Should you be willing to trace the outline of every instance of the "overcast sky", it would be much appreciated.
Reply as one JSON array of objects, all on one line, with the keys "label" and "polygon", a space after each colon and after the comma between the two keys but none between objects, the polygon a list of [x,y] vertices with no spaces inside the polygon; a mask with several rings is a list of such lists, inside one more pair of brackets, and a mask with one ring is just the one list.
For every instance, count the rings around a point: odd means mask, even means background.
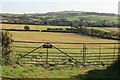
[{"label": "overcast sky", "polygon": [[82,11],[95,12],[110,13],[118,13],[118,1],[120,0],[18,0],[20,1],[16,0],[0,0],[0,4],[1,8],[0,7],[0,12],[5,13],[43,13],[50,12],[63,11],[67,10]]}]

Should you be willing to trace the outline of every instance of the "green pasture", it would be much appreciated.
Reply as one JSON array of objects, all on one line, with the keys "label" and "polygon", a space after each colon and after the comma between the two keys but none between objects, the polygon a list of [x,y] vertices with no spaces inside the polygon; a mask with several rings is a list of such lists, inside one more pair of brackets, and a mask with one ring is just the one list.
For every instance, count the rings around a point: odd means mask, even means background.
[{"label": "green pasture", "polygon": [[86,27],[89,29],[93,29],[102,31],[106,32],[110,32],[110,30],[108,29],[97,27]]},{"label": "green pasture", "polygon": [[[83,61],[83,55],[84,55],[83,53],[85,52],[86,55],[86,63],[97,64],[101,63],[100,61],[99,63],[99,58],[101,62],[102,60],[102,63],[107,64],[111,64],[118,56],[118,51],[117,47],[118,49],[118,44],[114,45],[115,44],[86,44],[86,49],[87,47],[86,51],[85,51],[83,51],[83,44],[63,44],[65,45],[57,44],[51,44],[54,46],[59,49],[59,50],[55,49],[56,48],[52,48],[48,49],[48,57],[49,57],[48,59],[50,64],[62,64],[67,61],[69,61],[70,57],[67,56],[63,53],[58,50],[64,51],[62,52],[64,52],[68,55],[76,59],[80,62],[82,63]],[[47,50],[46,48],[39,48],[39,49],[20,59],[20,62],[24,64],[25,63],[33,63],[38,64],[38,63],[42,64],[45,63],[46,58],[46,54]],[[44,44],[44,43],[38,45],[27,43],[22,43],[20,44],[14,43],[15,46],[18,46],[13,48],[13,54],[15,54],[19,57],[24,55],[38,47]],[[35,62],[38,61],[44,61],[43,63],[41,62]],[[65,63],[67,64],[70,62]]]},{"label": "green pasture", "polygon": [[[82,67],[82,66],[78,68],[67,67],[63,67],[59,68],[60,67],[53,68],[53,70],[47,69],[44,68],[38,65],[39,66],[23,66],[25,67],[18,66],[14,66],[16,67],[12,66],[7,67],[9,66],[3,66],[3,71],[2,75],[5,77],[16,78],[44,78],[42,79],[46,78],[75,78],[75,76],[79,75],[80,73],[81,75],[86,73],[87,71],[92,70],[96,70],[104,68],[104,67],[99,66],[93,67],[95,66],[87,67]],[[64,79],[60,79],[62,80]]]},{"label": "green pasture", "polygon": [[84,18],[89,19],[86,21],[94,22],[102,20],[109,20],[116,23],[118,22],[118,18],[117,20],[118,17],[114,17],[113,15],[112,20],[110,16],[104,16],[92,15],[81,15],[83,16],[78,16],[70,17],[66,17],[67,19],[71,21],[75,20],[79,20],[80,18]]},{"label": "green pasture", "polygon": [[114,27],[105,27],[105,29],[110,31],[119,32],[119,30],[120,28],[116,27],[112,28]]}]

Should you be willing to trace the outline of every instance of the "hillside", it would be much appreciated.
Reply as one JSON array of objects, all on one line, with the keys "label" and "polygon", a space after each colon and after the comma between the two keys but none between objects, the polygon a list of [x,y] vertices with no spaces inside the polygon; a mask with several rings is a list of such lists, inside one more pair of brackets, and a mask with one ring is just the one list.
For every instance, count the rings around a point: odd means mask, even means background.
[{"label": "hillside", "polygon": [[[68,21],[78,20],[82,18],[84,18],[89,21],[96,21],[94,22],[101,20],[109,20],[115,22],[117,22],[117,15],[108,13],[100,13],[88,12],[74,11],[61,11],[59,12],[50,12],[42,15],[42,16],[53,17],[51,19],[61,18],[65,18],[69,20]],[[112,20],[111,18],[112,16]]]},{"label": "hillside", "polygon": [[117,14],[109,13],[104,13],[90,12],[76,11],[60,11],[58,12],[54,12],[42,13],[28,14],[15,14],[3,13],[2,16],[4,18],[21,18],[19,19],[26,18],[32,20],[57,20],[55,19],[66,20],[67,19],[69,21],[79,20],[82,19],[86,19],[87,21],[94,22],[102,20],[109,20],[109,21],[117,23]]}]

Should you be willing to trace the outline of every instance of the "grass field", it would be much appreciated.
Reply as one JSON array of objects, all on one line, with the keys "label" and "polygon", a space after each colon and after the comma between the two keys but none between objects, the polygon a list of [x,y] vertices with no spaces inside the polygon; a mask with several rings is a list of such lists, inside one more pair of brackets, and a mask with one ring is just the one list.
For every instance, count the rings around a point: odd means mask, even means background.
[{"label": "grass field", "polygon": [[117,17],[112,17],[112,20],[110,16],[102,16],[90,15],[83,15],[81,16],[77,16],[71,17],[67,17],[67,19],[71,21],[75,20],[79,20],[80,18],[84,18],[89,19],[90,22],[95,22],[101,20],[110,20],[116,23],[118,22],[118,21]]},{"label": "grass field", "polygon": [[[43,30],[49,28],[69,28],[71,26],[52,26],[38,25],[26,25],[29,26],[31,30]],[[24,29],[24,26],[27,26],[24,24],[1,24],[1,27],[0,28],[7,29]]]},{"label": "grass field", "polygon": [[13,34],[12,35],[14,40],[23,40],[32,41],[36,41],[51,42],[117,42],[114,40],[102,39],[90,37],[89,36],[85,36],[72,33],[60,33],[48,32],[50,33],[46,32],[18,32],[14,31],[9,33]]},{"label": "grass field", "polygon": [[[14,31],[12,32],[13,31],[9,32],[12,34],[14,40],[25,40],[30,41],[28,40],[35,41],[39,41],[50,42],[48,41],[53,42],[116,42],[115,40],[111,40],[105,39],[95,38],[83,35],[80,35],[72,33],[58,33],[48,32],[50,33],[44,32],[20,32]],[[70,26],[49,26],[33,25],[27,25],[31,27],[30,28],[34,30],[34,29],[38,29],[40,30],[50,28],[67,28]],[[13,29],[24,29],[22,28],[26,25],[12,24],[1,24],[2,26],[2,28]],[[94,28],[96,29],[103,30],[105,29],[100,28]],[[88,28],[92,28],[94,27],[90,27]],[[104,30],[107,31],[108,31],[108,30]]]},{"label": "grass field", "polygon": [[90,29],[98,30],[106,32],[110,32],[110,30],[104,28],[96,27],[86,27]]},{"label": "grass field", "polygon": [[[44,67],[38,66],[39,67],[35,66],[23,66],[25,67],[17,66],[16,67],[12,66],[8,67],[4,66],[3,69],[3,73],[4,71],[3,75],[4,77],[8,77],[15,78],[13,77],[20,78],[50,78],[48,79],[56,78],[69,78],[67,79],[72,78],[74,78],[74,76],[81,74],[81,75],[90,70],[96,70],[103,68],[103,67],[100,68],[100,66],[93,67],[95,66],[87,67],[82,67],[82,66],[78,68],[67,67],[59,68],[54,68],[53,70],[42,68]],[[64,79],[60,79],[62,80]]]},{"label": "grass field", "polygon": [[120,28],[116,27],[112,28],[114,27],[102,27],[104,28],[96,27],[88,27],[86,28],[98,30],[106,32],[110,32],[111,31],[115,32],[119,32],[119,30]]},{"label": "grass field", "polygon": [[110,31],[119,32],[120,30],[120,28],[117,27],[113,28],[108,28],[106,27],[105,29]]}]

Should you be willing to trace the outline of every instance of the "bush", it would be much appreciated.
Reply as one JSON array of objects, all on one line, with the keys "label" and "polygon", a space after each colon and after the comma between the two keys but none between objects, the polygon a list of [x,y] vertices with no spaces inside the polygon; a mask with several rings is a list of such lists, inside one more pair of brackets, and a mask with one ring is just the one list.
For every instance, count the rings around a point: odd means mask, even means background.
[{"label": "bush", "polygon": [[47,31],[63,31],[63,28],[47,28]]},{"label": "bush", "polygon": [[73,28],[66,28],[64,29],[68,32],[78,32],[78,30]]},{"label": "bush", "polygon": [[54,29],[52,28],[47,28],[47,31],[52,31]]},{"label": "bush", "polygon": [[120,40],[120,33],[117,33],[115,34],[114,35],[115,38]]},{"label": "bush", "polygon": [[83,28],[80,29],[80,32],[84,34],[90,34],[91,32],[91,30],[83,27]]},{"label": "bush", "polygon": [[30,30],[30,27],[28,26],[24,26],[24,30]]},{"label": "bush", "polygon": [[11,44],[12,46],[12,41],[13,41],[11,37],[12,35],[7,31],[2,31],[2,35],[1,36],[3,37],[0,37],[2,42],[1,41],[2,45],[2,64],[4,65],[8,65],[10,62],[9,63],[10,59],[10,53],[12,52],[12,48]]},{"label": "bush", "polygon": [[63,28],[55,28],[56,31],[63,31]]}]

